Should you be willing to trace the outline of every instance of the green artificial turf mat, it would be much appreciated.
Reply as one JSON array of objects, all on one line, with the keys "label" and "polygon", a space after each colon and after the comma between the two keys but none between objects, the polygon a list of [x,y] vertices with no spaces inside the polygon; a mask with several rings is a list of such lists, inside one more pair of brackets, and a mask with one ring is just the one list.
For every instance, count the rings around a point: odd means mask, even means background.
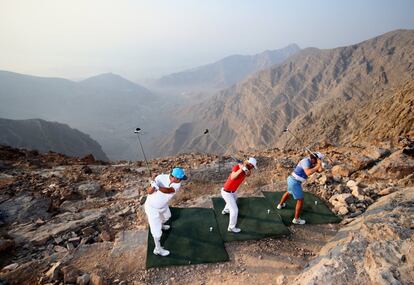
[{"label": "green artificial turf mat", "polygon": [[290,233],[287,227],[283,223],[280,217],[268,202],[266,198],[260,197],[250,197],[248,198],[237,198],[237,204],[239,209],[237,226],[241,229],[241,233],[232,233],[227,231],[229,220],[229,214],[223,215],[221,213],[225,205],[225,201],[221,198],[212,198],[214,210],[219,227],[224,241],[256,240],[267,237],[278,237],[286,235]]},{"label": "green artificial turf mat", "polygon": [[[219,232],[213,209],[199,208],[170,208],[172,216],[170,221],[166,223],[171,225],[171,229],[163,232],[161,240],[161,245],[166,249],[170,251],[170,255],[163,257],[158,256],[153,254],[154,247],[154,243],[152,235],[148,233],[146,268],[167,266],[174,265],[182,265],[206,263],[220,262],[229,261],[229,256],[225,249],[223,241]],[[210,232],[210,226],[212,229]]]},{"label": "green artificial turf mat", "polygon": [[[316,196],[308,192],[304,192],[304,203],[300,217],[305,220],[307,224],[316,224],[333,223],[337,223],[342,220],[332,212],[326,205],[323,201]],[[285,225],[291,225],[294,217],[294,213],[296,202],[291,195],[286,202],[286,207],[278,211],[276,208],[282,196],[286,192],[265,192],[264,190],[263,194],[271,205],[272,209],[276,210],[277,212],[282,218]]]}]

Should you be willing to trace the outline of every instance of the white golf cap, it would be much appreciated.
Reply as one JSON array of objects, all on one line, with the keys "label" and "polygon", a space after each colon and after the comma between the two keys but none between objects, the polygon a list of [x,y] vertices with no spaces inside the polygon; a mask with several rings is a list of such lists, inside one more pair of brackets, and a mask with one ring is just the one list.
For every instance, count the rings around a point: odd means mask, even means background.
[{"label": "white golf cap", "polygon": [[325,157],[325,155],[319,152],[315,152],[314,154],[321,160]]},{"label": "white golf cap", "polygon": [[257,160],[255,158],[251,157],[248,159],[248,163],[252,164],[253,165],[256,170],[257,168]]}]

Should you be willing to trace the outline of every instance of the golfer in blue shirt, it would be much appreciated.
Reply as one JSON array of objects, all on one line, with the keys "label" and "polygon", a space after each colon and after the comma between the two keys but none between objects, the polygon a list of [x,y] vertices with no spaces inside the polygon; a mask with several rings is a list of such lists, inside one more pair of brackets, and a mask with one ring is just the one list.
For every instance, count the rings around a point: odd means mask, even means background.
[{"label": "golfer in blue shirt", "polygon": [[323,170],[322,165],[323,154],[317,152],[313,153],[308,157],[303,158],[297,165],[292,173],[288,176],[287,181],[288,188],[286,193],[282,197],[277,207],[280,210],[286,206],[285,202],[291,194],[296,201],[297,199],[295,210],[294,218],[292,221],[293,224],[299,224],[301,225],[306,223],[306,221],[300,218],[300,215],[304,200],[304,196],[302,187],[302,183],[311,175],[316,172],[320,172]]}]

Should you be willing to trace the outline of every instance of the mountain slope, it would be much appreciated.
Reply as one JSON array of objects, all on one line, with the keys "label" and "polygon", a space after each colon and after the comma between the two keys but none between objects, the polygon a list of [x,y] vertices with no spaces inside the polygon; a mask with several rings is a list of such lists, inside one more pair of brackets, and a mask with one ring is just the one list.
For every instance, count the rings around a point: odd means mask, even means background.
[{"label": "mountain slope", "polygon": [[70,156],[81,157],[91,153],[96,159],[103,160],[108,160],[100,145],[88,135],[70,127],[68,125],[55,122],[50,122],[38,119],[22,120],[0,119],[0,144],[7,145],[20,148],[33,149],[43,152],[53,151],[65,154]]},{"label": "mountain slope", "polygon": [[228,87],[247,76],[259,70],[267,68],[275,64],[279,64],[287,58],[300,50],[300,49],[296,44],[292,44],[284,48],[276,50],[268,51],[258,54],[252,56],[248,55],[235,55],[224,58],[216,62],[189,70],[184,71],[168,75],[161,78],[156,82],[158,86],[174,88],[197,90],[209,89],[218,89]]},{"label": "mountain slope", "polygon": [[153,96],[149,90],[120,76],[112,73],[106,73],[102,74],[88,78],[82,81],[78,82],[78,85],[89,88],[100,90],[118,91],[125,92],[131,92],[129,93],[135,92],[138,96],[147,97],[147,99],[151,99],[151,96]]},{"label": "mountain slope", "polygon": [[[222,145],[228,145],[230,150],[256,148],[274,146],[298,145],[293,139],[282,131],[288,126],[296,132],[300,132],[304,143],[309,143],[307,136],[320,141],[325,139],[328,134],[316,135],[305,127],[310,124],[317,123],[322,128],[333,126],[332,131],[343,128],[344,132],[348,131],[347,119],[352,112],[359,111],[355,107],[363,106],[368,102],[374,100],[382,91],[397,87],[414,78],[414,30],[397,30],[351,46],[325,50],[311,48],[303,50],[279,65],[258,73],[233,87],[225,90],[213,98],[183,111],[186,115],[182,118],[186,123],[180,126],[177,131],[159,146],[160,152],[173,153],[198,149],[208,152],[224,152],[210,137],[202,135],[202,131],[207,127]],[[315,115],[324,113],[331,113],[329,121],[324,122],[314,122]],[[347,105],[350,106],[343,116],[337,117]],[[345,142],[339,137],[337,143]],[[295,125],[289,126],[296,118]]]},{"label": "mountain slope", "polygon": [[67,79],[35,77],[0,70],[0,117],[12,119],[26,119],[37,118],[69,124],[71,126],[89,134],[95,139],[99,141],[105,151],[111,159],[136,159],[136,151],[135,138],[131,132],[138,126],[142,127],[153,126],[154,117],[153,106],[158,106],[157,99],[150,91],[117,75],[111,74],[105,74],[90,78],[80,82],[74,82]]},{"label": "mountain slope", "polygon": [[[319,108],[314,109],[305,116],[300,116],[288,126],[296,135],[302,143],[309,145],[313,143],[326,141],[332,144],[358,144],[362,142],[379,141],[390,140],[395,137],[414,134],[414,80],[410,80],[398,87],[385,90],[371,95],[376,99],[359,102],[354,100],[348,101],[342,101],[337,100],[328,102]],[[283,135],[278,142],[278,146],[282,147],[289,146],[298,146],[298,143],[289,136]]]}]

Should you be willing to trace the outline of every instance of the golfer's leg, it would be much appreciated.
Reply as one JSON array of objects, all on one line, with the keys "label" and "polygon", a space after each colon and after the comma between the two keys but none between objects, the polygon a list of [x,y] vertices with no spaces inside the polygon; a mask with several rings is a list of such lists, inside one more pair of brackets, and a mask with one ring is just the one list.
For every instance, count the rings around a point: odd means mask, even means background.
[{"label": "golfer's leg", "polygon": [[229,224],[233,225],[231,226],[232,228],[234,224],[234,228],[237,225],[238,215],[237,197],[237,193],[235,192],[232,193],[233,197],[234,204],[232,203],[231,205],[233,213],[230,210],[230,220]]},{"label": "golfer's leg", "polygon": [[236,202],[234,198],[233,193],[229,193],[224,191],[222,191],[222,196],[226,203],[226,206],[229,211],[230,214],[229,225],[230,228],[234,228],[237,222],[238,208]]},{"label": "golfer's leg", "polygon": [[161,214],[161,218],[162,224],[163,224],[169,220],[171,216],[171,212],[168,206],[167,206],[162,210]]},{"label": "golfer's leg", "polygon": [[225,202],[225,206],[223,210],[225,212],[229,212],[229,206],[225,197],[226,196],[229,194],[232,194],[225,191],[222,189],[221,192],[221,194],[226,203]]},{"label": "golfer's leg", "polygon": [[159,242],[162,234],[162,230],[161,229],[162,225],[159,212],[155,209],[150,207],[150,206],[145,205],[145,210],[150,228],[151,235],[153,236],[156,248],[160,248],[160,244]]},{"label": "golfer's leg", "polygon": [[230,214],[229,223],[229,227],[232,228],[236,227],[237,223],[238,213],[238,207],[236,201],[235,195],[231,195],[231,199],[230,197],[228,204],[229,204],[229,212],[230,210],[229,216]]},{"label": "golfer's leg", "polygon": [[286,192],[282,197],[279,203],[281,205],[286,202],[290,195],[289,192]]},{"label": "golfer's leg", "polygon": [[303,197],[302,199],[298,199],[296,205],[295,209],[295,213],[294,217],[295,219],[299,219],[300,215],[304,200],[303,201]]}]

